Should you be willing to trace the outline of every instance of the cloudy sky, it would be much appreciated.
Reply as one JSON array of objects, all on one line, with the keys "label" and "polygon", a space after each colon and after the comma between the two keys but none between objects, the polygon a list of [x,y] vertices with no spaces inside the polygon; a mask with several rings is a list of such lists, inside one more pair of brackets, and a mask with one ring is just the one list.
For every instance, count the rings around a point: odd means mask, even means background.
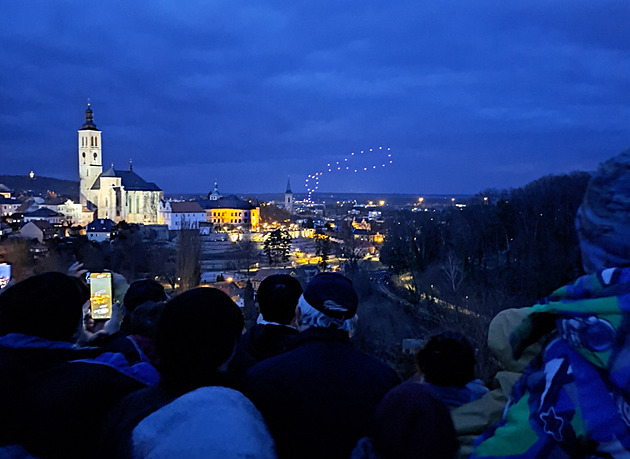
[{"label": "cloudy sky", "polygon": [[[349,192],[472,193],[488,188],[515,188],[544,175],[594,169],[598,163],[630,146],[630,3],[626,0],[499,0],[251,1],[109,1],[27,0],[4,2],[0,19],[0,174],[22,175],[33,169],[39,175],[77,180],[77,131],[81,126],[89,97],[102,138],[104,163],[125,170],[132,158],[135,171],[167,192],[204,192],[218,179],[221,192],[247,193],[283,191],[289,175],[294,192],[303,192],[306,176],[321,170],[320,190]],[[352,159],[360,172],[327,172],[325,164]],[[392,163],[383,168],[385,148],[391,148]],[[350,156],[364,149],[364,156]]]}]

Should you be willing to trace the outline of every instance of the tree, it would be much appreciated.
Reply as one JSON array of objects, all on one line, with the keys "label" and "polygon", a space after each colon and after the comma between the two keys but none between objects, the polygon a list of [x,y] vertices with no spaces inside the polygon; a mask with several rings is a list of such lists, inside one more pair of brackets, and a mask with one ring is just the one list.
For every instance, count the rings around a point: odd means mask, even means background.
[{"label": "tree", "polygon": [[362,239],[355,236],[351,222],[345,222],[340,231],[342,242],[339,246],[340,255],[347,260],[345,269],[347,273],[358,270],[358,262],[365,256],[368,251],[369,243]]},{"label": "tree", "polygon": [[398,274],[409,273],[411,280],[410,293],[417,298],[422,291],[420,279],[422,274],[430,264],[439,259],[441,249],[444,244],[441,223],[438,215],[426,212],[412,214],[408,212],[403,212],[392,222],[383,246],[381,250],[381,261],[395,270]]},{"label": "tree", "polygon": [[288,211],[280,208],[274,204],[264,203],[260,208],[260,218],[262,223],[273,224],[271,223],[277,222],[282,223],[280,222],[290,221],[291,215]]},{"label": "tree", "polygon": [[452,291],[452,293],[457,293],[458,290],[463,280],[463,272],[460,264],[452,252],[449,252],[441,268],[442,272],[447,280],[448,284]]},{"label": "tree", "polygon": [[180,292],[196,287],[199,284],[201,275],[200,257],[201,255],[201,240],[198,229],[185,228],[179,231],[176,246],[176,269]]},{"label": "tree", "polygon": [[30,252],[30,243],[25,239],[6,239],[0,245],[0,262],[12,263],[12,277],[14,282],[18,282],[34,274],[33,269],[33,261]]},{"label": "tree", "polygon": [[277,229],[270,233],[265,240],[263,246],[263,251],[267,257],[270,265],[277,264],[288,261],[289,255],[291,248],[292,239],[287,230]]},{"label": "tree", "polygon": [[139,272],[143,275],[148,271],[147,262],[147,250],[141,236],[138,224],[129,224],[122,220],[116,227],[116,237],[111,244],[112,252],[111,269],[123,275],[130,282],[136,279]]},{"label": "tree", "polygon": [[237,261],[238,269],[245,268],[248,274],[252,265],[255,264],[259,256],[259,250],[256,243],[250,239],[241,239],[235,243],[234,256]]},{"label": "tree", "polygon": [[254,290],[250,280],[247,281],[244,288],[243,295],[243,312],[245,323],[245,327],[248,329],[255,324],[258,315],[258,311],[254,297]]},{"label": "tree", "polygon": [[328,261],[332,251],[332,243],[329,236],[320,232],[316,233],[315,248],[315,255],[321,258],[321,267],[322,271],[326,271]]},{"label": "tree", "polygon": [[154,244],[149,251],[149,269],[152,277],[156,277],[162,281],[167,283],[171,286],[171,290],[175,291],[177,281],[176,258],[177,252],[175,248]]}]

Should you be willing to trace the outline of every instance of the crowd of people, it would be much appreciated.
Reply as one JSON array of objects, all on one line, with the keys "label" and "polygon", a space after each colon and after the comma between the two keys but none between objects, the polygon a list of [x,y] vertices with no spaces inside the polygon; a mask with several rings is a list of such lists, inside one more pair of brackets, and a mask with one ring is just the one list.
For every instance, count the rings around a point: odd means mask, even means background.
[{"label": "crowd of people", "polygon": [[354,348],[350,340],[356,328],[359,300],[350,280],[339,273],[320,273],[305,287],[288,275],[271,275],[262,282],[256,294],[260,314],[256,324],[246,331],[241,310],[223,291],[208,287],[197,287],[169,298],[160,284],[146,278],[129,284],[115,275],[113,295],[121,300],[108,321],[94,321],[89,314],[89,291],[76,265],[68,273],[48,272],[25,279],[3,290],[0,297],[0,457],[33,458],[330,458],[375,459],[404,458],[622,458],[630,455],[630,150],[600,165],[590,182],[576,219],[585,275],[528,308],[503,310],[491,321],[487,342],[503,369],[487,385],[475,377],[475,344],[462,334],[446,330],[429,337],[416,357],[418,373],[403,383],[388,365]]}]

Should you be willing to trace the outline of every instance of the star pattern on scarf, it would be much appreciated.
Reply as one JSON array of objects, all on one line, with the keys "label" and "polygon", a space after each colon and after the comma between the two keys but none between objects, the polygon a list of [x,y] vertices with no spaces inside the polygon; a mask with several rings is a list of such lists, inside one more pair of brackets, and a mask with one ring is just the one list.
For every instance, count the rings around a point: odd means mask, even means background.
[{"label": "star pattern on scarf", "polygon": [[548,411],[540,415],[540,418],[544,424],[544,432],[553,436],[556,441],[562,441],[563,437],[561,431],[564,424],[564,418],[557,416],[554,407],[550,407]]}]

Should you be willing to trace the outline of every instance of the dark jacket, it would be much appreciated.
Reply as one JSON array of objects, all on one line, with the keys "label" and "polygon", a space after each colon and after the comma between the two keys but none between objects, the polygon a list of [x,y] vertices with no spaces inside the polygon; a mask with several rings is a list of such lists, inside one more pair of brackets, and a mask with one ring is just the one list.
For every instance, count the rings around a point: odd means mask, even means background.
[{"label": "dark jacket", "polygon": [[116,402],[127,394],[157,380],[157,372],[148,363],[130,366],[121,354],[105,353],[95,348],[80,349],[68,342],[57,342],[20,334],[11,334],[0,337],[0,438],[0,446],[15,444],[20,444],[33,455],[44,458],[82,458],[90,456],[101,425],[107,413]]},{"label": "dark jacket", "polygon": [[347,333],[333,329],[311,328],[301,333],[297,338],[296,347],[292,350],[263,361],[250,369],[245,378],[244,391],[264,415],[275,441],[279,456],[286,458],[327,458],[348,457],[359,438],[369,433],[376,407],[384,395],[400,381],[391,368],[377,360],[355,349],[350,345]]},{"label": "dark jacket", "polygon": [[230,371],[238,376],[242,375],[250,368],[261,361],[279,354],[289,349],[298,334],[296,329],[285,325],[267,324],[255,324],[240,338],[234,358],[230,364]]}]

